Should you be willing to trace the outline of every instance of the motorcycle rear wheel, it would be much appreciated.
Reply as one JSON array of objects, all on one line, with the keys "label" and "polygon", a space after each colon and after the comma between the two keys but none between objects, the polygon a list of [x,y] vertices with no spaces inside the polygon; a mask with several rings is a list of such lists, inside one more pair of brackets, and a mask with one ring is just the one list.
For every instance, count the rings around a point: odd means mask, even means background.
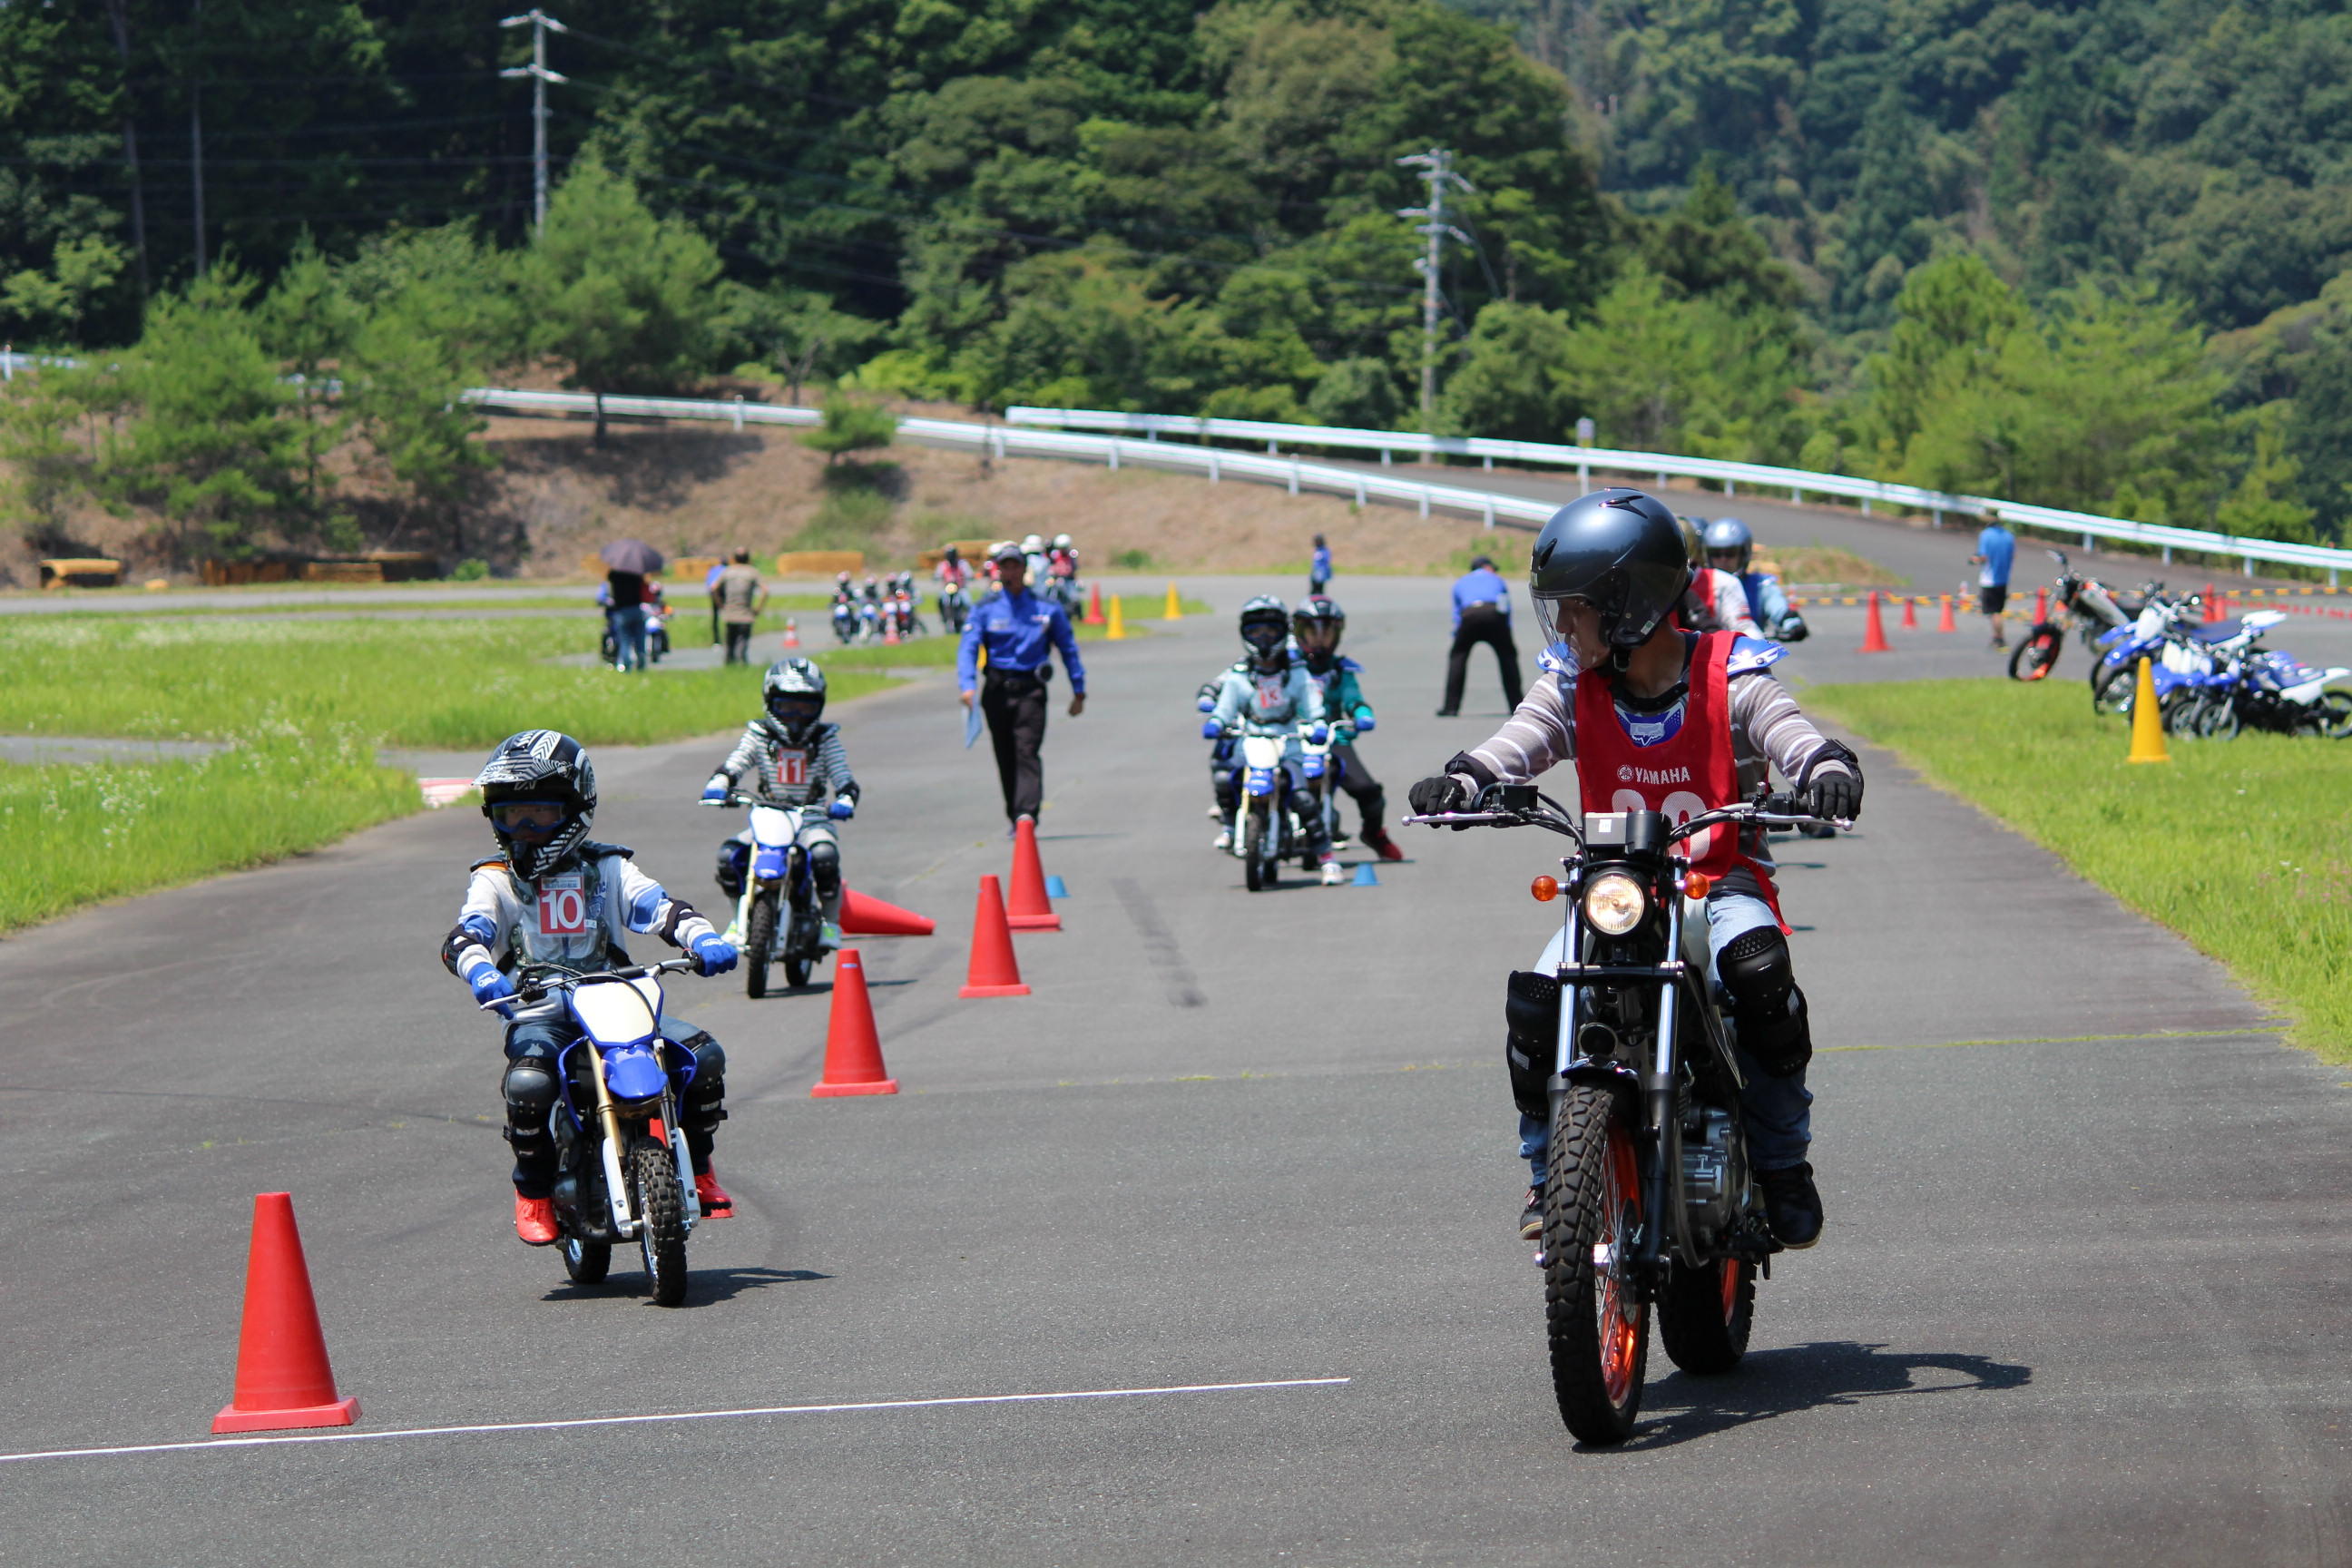
[{"label": "motorcycle rear wheel", "polygon": [[686,1292],[684,1200],[674,1153],[667,1146],[642,1138],[630,1144],[626,1171],[640,1221],[640,1247],[654,1302],[666,1308],[682,1304]]},{"label": "motorcycle rear wheel", "polygon": [[746,919],[745,945],[742,954],[747,996],[756,1001],[766,994],[770,964],[774,949],[778,915],[778,897],[772,890],[754,895]]},{"label": "motorcycle rear wheel", "polygon": [[2126,713],[2136,692],[2137,660],[2127,664],[2112,666],[2102,663],[2095,667],[2091,680],[2092,699],[2095,712],[2103,715]]},{"label": "motorcycle rear wheel", "polygon": [[2340,690],[2329,690],[2321,694],[2316,705],[2322,713],[2315,727],[2322,737],[2334,739],[2352,738],[2352,693]]},{"label": "motorcycle rear wheel", "polygon": [[1755,1298],[1753,1265],[1727,1257],[1695,1270],[1677,1263],[1671,1268],[1665,1289],[1657,1300],[1658,1329],[1664,1351],[1677,1368],[1697,1376],[1731,1372],[1744,1356],[1751,1333]]},{"label": "motorcycle rear wheel", "polygon": [[2044,679],[2053,672],[2063,646],[2063,629],[2054,623],[2044,622],[2034,626],[2011,656],[2008,673],[2012,679],[2030,681]]},{"label": "motorcycle rear wheel", "polygon": [[1561,1096],[1556,1105],[1545,1187],[1544,1250],[1548,1340],[1555,1395],[1564,1423],[1573,1436],[1591,1444],[1615,1444],[1631,1436],[1639,1412],[1646,1364],[1650,1309],[1637,1298],[1626,1249],[1643,1224],[1642,1186],[1632,1132],[1606,1089],[1577,1085]]},{"label": "motorcycle rear wheel", "polygon": [[567,1275],[573,1283],[585,1286],[599,1284],[606,1279],[610,1268],[613,1248],[610,1243],[586,1241],[575,1236],[567,1235],[562,1242],[562,1251]]}]

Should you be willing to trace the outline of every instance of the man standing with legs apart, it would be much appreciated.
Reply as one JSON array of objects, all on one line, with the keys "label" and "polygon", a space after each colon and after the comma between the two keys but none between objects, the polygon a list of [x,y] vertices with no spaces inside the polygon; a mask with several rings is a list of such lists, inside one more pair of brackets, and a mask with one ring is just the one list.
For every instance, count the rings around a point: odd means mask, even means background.
[{"label": "man standing with legs apart", "polygon": [[1981,611],[1987,617],[1991,627],[1990,648],[2005,648],[2004,621],[2005,605],[2015,551],[2014,536],[1993,516],[1980,533],[1977,552],[1969,559],[1979,567],[1979,599]]},{"label": "man standing with legs apart", "polygon": [[1498,659],[1507,704],[1517,708],[1523,689],[1515,645],[1511,635],[1509,590],[1489,557],[1482,555],[1473,558],[1469,571],[1453,585],[1454,639],[1449,654],[1444,699],[1438,716],[1457,716],[1461,705],[1470,652],[1479,642],[1493,647]]},{"label": "man standing with legs apart", "polygon": [[[1042,798],[1041,745],[1045,728],[1051,653],[1057,648],[1074,689],[1067,710],[1073,719],[1084,711],[1087,679],[1067,616],[1060,606],[1028,592],[1026,554],[1020,544],[1007,542],[990,552],[1001,592],[976,605],[966,623],[958,649],[958,677],[961,701],[968,710],[977,702],[990,728],[1009,826],[1025,816],[1034,821]],[[977,664],[984,648],[987,664],[983,686]]]}]

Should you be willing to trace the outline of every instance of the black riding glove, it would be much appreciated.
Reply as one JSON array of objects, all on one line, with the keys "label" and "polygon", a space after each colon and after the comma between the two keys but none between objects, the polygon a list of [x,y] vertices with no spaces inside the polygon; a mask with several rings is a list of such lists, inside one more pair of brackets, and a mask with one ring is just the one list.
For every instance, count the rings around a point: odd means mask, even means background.
[{"label": "black riding glove", "polygon": [[1863,781],[1858,775],[1840,771],[1818,773],[1806,790],[1807,809],[1817,818],[1850,821],[1858,816],[1863,796]]},{"label": "black riding glove", "polygon": [[1472,792],[1465,781],[1454,776],[1442,774],[1421,780],[1411,786],[1408,798],[1415,815],[1441,815],[1467,810],[1473,804]]}]

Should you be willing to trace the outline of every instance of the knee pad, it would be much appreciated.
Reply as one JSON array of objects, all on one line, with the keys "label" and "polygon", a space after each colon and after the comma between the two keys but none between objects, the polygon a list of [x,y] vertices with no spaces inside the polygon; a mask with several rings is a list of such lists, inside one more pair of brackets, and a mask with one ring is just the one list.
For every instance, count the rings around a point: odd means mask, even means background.
[{"label": "knee pad", "polygon": [[840,856],[837,845],[832,842],[821,840],[810,846],[808,852],[812,874],[815,886],[821,894],[830,896],[840,886]]},{"label": "knee pad", "polygon": [[751,854],[751,846],[734,838],[723,840],[718,853],[715,879],[722,891],[730,899],[740,899],[744,889]]},{"label": "knee pad", "polygon": [[1506,1012],[1507,1029],[1506,1063],[1515,1104],[1524,1114],[1539,1119],[1549,1116],[1549,1086],[1555,1059],[1561,999],[1559,984],[1557,977],[1532,972],[1513,972],[1507,984]]},{"label": "knee pad", "polygon": [[1731,1003],[1731,1012],[1740,1043],[1759,1068],[1770,1077],[1789,1077],[1803,1070],[1813,1052],[1804,999],[1795,984],[1787,942],[1778,931],[1766,926],[1741,934],[1726,946],[1717,957],[1717,972]]},{"label": "knee pad", "polygon": [[681,1124],[688,1132],[707,1131],[728,1118],[724,1107],[726,1057],[722,1047],[709,1033],[698,1031],[678,1043],[694,1051],[696,1061],[694,1077],[680,1098]]},{"label": "knee pad", "polygon": [[559,1088],[551,1063],[536,1058],[526,1058],[509,1063],[501,1084],[510,1118],[524,1117],[541,1122],[558,1098]]}]

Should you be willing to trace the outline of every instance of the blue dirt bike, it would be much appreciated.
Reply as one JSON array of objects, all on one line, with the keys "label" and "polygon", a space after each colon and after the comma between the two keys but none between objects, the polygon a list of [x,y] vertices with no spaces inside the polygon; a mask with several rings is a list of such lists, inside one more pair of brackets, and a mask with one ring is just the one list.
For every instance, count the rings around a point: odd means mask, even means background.
[{"label": "blue dirt bike", "polygon": [[[848,802],[836,800],[824,806],[783,807],[762,804],[739,794],[700,803],[716,806],[749,807],[754,842],[737,864],[736,877],[747,879],[752,893],[745,915],[741,955],[747,997],[757,1001],[766,994],[771,963],[782,961],[789,987],[803,987],[829,950],[822,944],[822,910],[809,858],[796,841],[803,822],[846,820],[854,812]],[[720,887],[732,898],[740,898],[744,883],[721,875]]]}]

